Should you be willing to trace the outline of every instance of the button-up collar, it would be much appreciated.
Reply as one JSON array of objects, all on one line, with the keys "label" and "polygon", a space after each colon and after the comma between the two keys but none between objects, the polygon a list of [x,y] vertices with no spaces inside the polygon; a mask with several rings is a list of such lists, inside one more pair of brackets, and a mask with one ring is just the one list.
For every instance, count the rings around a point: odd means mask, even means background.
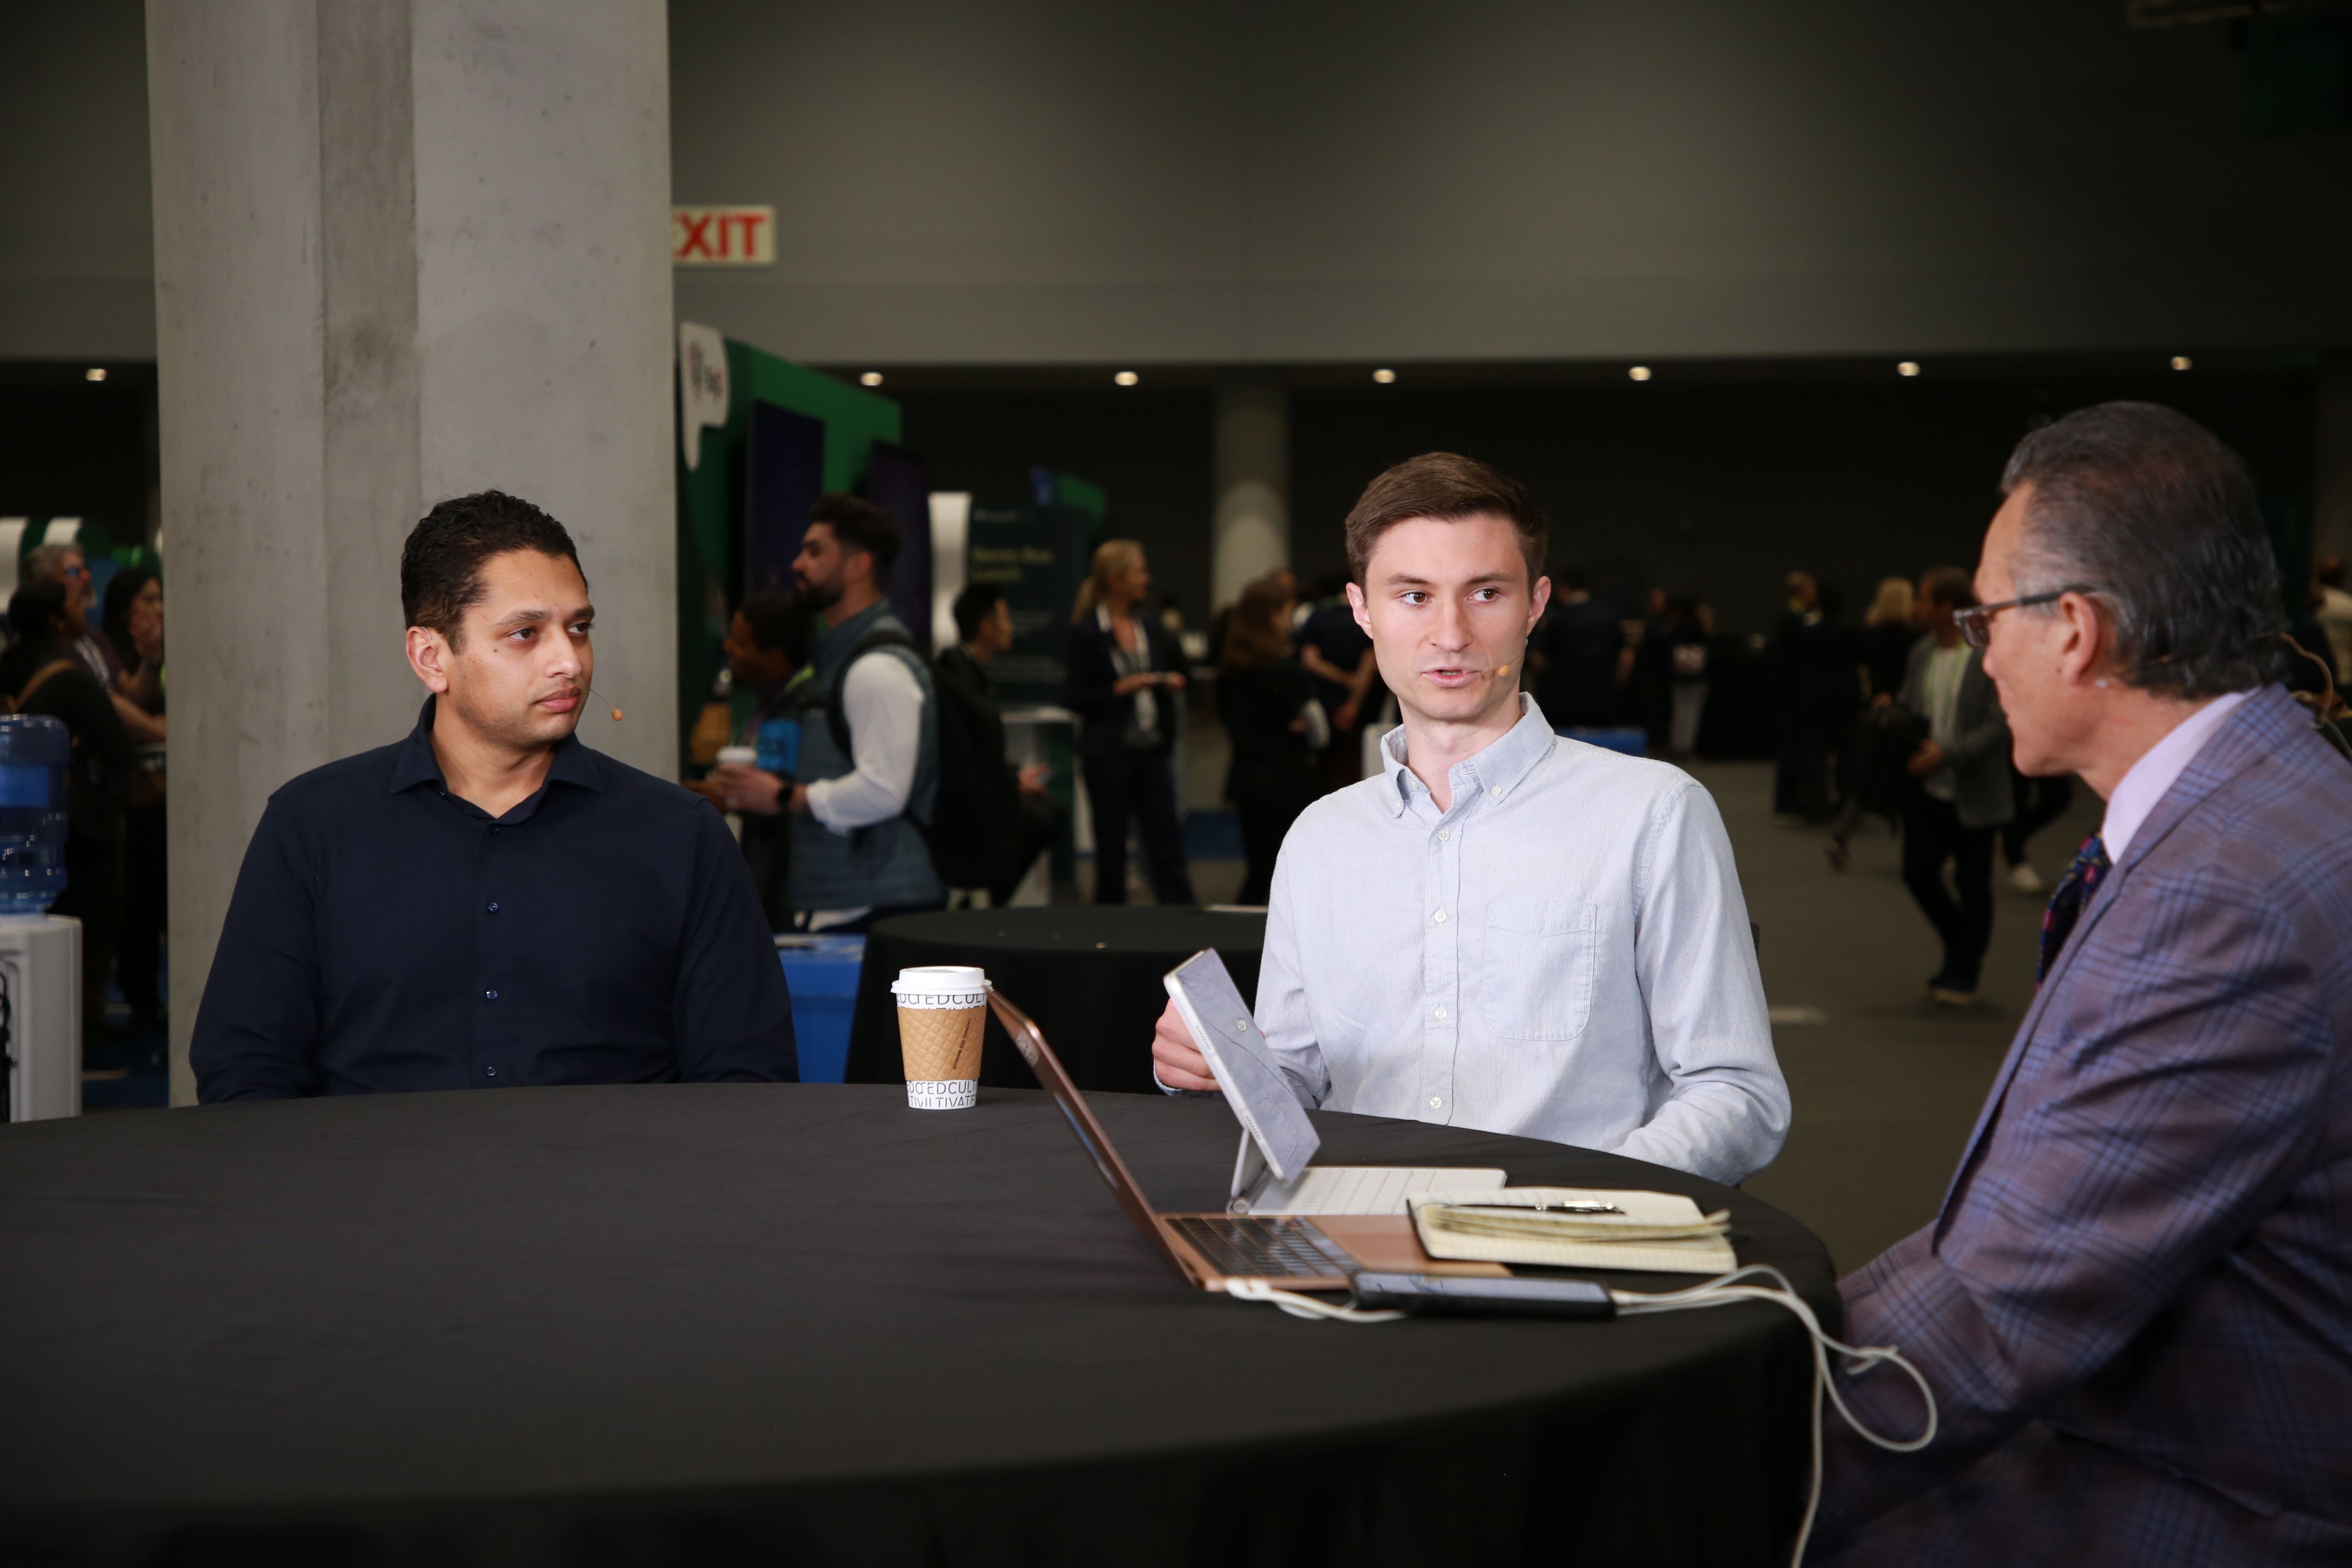
[{"label": "button-up collar", "polygon": [[[1505,799],[1557,745],[1558,739],[1530,697],[1523,693],[1518,696],[1521,717],[1510,731],[1484,749],[1454,765],[1447,772],[1454,809],[1459,810],[1472,795],[1496,800]],[[1391,816],[1401,816],[1416,794],[1425,795],[1428,789],[1408,766],[1406,733],[1402,725],[1382,737],[1381,748],[1391,790],[1385,795]]]},{"label": "button-up collar", "polygon": [[[447,792],[445,773],[431,742],[438,697],[426,697],[416,726],[399,746],[387,790],[394,795],[430,783],[446,798],[478,815],[488,816],[479,807]],[[569,734],[556,742],[548,773],[541,787],[496,820],[506,825],[530,820],[552,784],[562,784],[602,792],[604,784],[594,753]]]}]

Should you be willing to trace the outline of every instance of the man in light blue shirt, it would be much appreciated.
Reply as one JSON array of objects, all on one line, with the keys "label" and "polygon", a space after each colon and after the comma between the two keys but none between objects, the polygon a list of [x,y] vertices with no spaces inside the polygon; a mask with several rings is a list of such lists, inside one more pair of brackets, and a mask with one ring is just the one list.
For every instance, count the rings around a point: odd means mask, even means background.
[{"label": "man in light blue shirt", "polygon": [[[1347,520],[1351,602],[1404,721],[1383,739],[1384,772],[1316,802],[1289,830],[1276,868],[1256,1004],[1256,1021],[1306,1105],[1554,1140],[1625,1154],[1730,1183],[1771,1162],[1787,1132],[1790,1099],[1773,1052],[1751,931],[1721,816],[1705,790],[1680,770],[1558,737],[1515,676],[1547,598],[1545,523],[1517,482],[1470,458],[1431,453],[1375,479]],[[1154,1037],[1155,1072],[1167,1089],[1210,1090],[1215,1082],[1171,1005]]]}]

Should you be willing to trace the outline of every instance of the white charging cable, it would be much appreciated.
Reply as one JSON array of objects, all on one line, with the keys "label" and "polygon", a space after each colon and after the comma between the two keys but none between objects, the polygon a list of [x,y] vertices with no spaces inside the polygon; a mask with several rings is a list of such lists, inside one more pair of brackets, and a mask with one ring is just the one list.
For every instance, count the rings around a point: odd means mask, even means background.
[{"label": "white charging cable", "polygon": [[[1811,1417],[1811,1481],[1807,1503],[1790,1560],[1793,1567],[1801,1563],[1818,1512],[1823,1479],[1823,1394],[1858,1435],[1876,1447],[1897,1453],[1916,1452],[1932,1442],[1937,1431],[1937,1409],[1931,1387],[1917,1367],[1891,1347],[1854,1347],[1830,1337],[1821,1328],[1815,1313],[1776,1267],[1756,1263],[1682,1290],[1654,1295],[1612,1289],[1608,1294],[1620,1317],[1714,1308],[1748,1300],[1770,1301],[1794,1313],[1809,1333],[1814,1370]],[[1851,1377],[1888,1363],[1906,1373],[1919,1389],[1927,1412],[1925,1428],[1917,1437],[1906,1440],[1886,1436],[1867,1427],[1844,1401],[1830,1371],[1829,1355],[1832,1351],[1845,1357],[1844,1370]],[[1277,1289],[1264,1280],[1233,1280],[1226,1285],[1229,1293],[1243,1300],[1268,1302],[1297,1318],[1366,1323],[1391,1322],[1410,1315],[1399,1310],[1370,1310],[1327,1302],[1300,1293]],[[1754,1277],[1770,1279],[1771,1287],[1740,1283]]]},{"label": "white charging cable", "polygon": [[1308,1321],[1327,1320],[1365,1323],[1380,1323],[1402,1320],[1410,1314],[1399,1310],[1368,1310],[1328,1302],[1308,1295],[1276,1289],[1265,1279],[1232,1279],[1225,1282],[1226,1292],[1243,1300],[1273,1304],[1287,1315]]},{"label": "white charging cable", "polygon": [[[1855,1347],[1832,1338],[1822,1330],[1814,1312],[1775,1267],[1749,1265],[1684,1290],[1653,1295],[1611,1290],[1620,1317],[1717,1307],[1751,1300],[1780,1304],[1798,1317],[1811,1337],[1814,1373],[1811,1414],[1811,1479],[1808,1500],[1790,1560],[1793,1568],[1801,1563],[1817,1515],[1823,1482],[1823,1394],[1856,1434],[1874,1446],[1891,1452],[1913,1453],[1931,1444],[1937,1431],[1938,1413],[1932,1389],[1919,1369],[1892,1347]],[[1845,1402],[1832,1375],[1828,1358],[1832,1350],[1846,1358],[1843,1370],[1852,1377],[1884,1364],[1893,1364],[1908,1375],[1918,1388],[1927,1411],[1925,1428],[1917,1437],[1906,1440],[1882,1435],[1866,1426]],[[1739,1284],[1740,1279],[1759,1276],[1770,1279],[1777,1288]]]}]

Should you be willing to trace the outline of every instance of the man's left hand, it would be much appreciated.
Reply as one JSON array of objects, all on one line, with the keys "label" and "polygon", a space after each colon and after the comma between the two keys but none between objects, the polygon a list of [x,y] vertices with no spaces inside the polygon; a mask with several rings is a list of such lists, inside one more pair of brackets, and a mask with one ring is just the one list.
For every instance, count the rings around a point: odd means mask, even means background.
[{"label": "man's left hand", "polygon": [[1936,772],[1945,765],[1945,757],[1939,745],[1932,740],[1922,742],[1920,748],[1908,763],[1906,771],[1914,777],[1925,777]]},{"label": "man's left hand", "polygon": [[1220,1088],[1205,1058],[1197,1046],[1173,999],[1170,1000],[1156,1026],[1152,1047],[1153,1067],[1158,1081],[1171,1089],[1197,1092],[1213,1091]]},{"label": "man's left hand", "polygon": [[[726,810],[765,816],[776,815],[785,807],[782,797],[787,786],[781,775],[730,763],[720,766],[716,778],[723,792],[719,802]],[[793,786],[795,797],[803,793],[802,786]]]}]

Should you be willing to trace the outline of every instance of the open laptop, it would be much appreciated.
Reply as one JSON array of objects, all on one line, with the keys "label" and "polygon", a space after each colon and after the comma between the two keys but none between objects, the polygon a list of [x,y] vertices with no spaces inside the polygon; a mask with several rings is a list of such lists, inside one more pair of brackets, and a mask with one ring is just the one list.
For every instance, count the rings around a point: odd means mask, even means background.
[{"label": "open laptop", "polygon": [[1520,1279],[1501,1264],[1431,1260],[1419,1246],[1410,1219],[1391,1215],[1331,1216],[1320,1221],[1293,1215],[1161,1214],[1155,1211],[1034,1022],[992,988],[988,1004],[1051,1097],[1136,1230],[1195,1289],[1225,1293],[1257,1282],[1286,1291],[1349,1291],[1359,1305],[1414,1310],[1520,1312],[1585,1318],[1610,1316],[1614,1310],[1608,1291],[1589,1280]]},{"label": "open laptop", "polygon": [[1261,1280],[1293,1290],[1348,1290],[1350,1272],[1367,1267],[1312,1221],[1302,1217],[1198,1214],[1160,1214],[1155,1211],[1035,1024],[993,988],[988,994],[989,1005],[1054,1101],[1134,1227],[1196,1289],[1223,1291],[1237,1281]]},{"label": "open laptop", "polygon": [[1320,1137],[1296,1097],[1217,952],[1205,949],[1166,974],[1163,982],[1243,1129],[1228,1206],[1229,1214],[1319,1215],[1405,1215],[1412,1196],[1431,1193],[1494,1190],[1504,1187],[1507,1175],[1499,1168],[1319,1166],[1309,1164]]}]

